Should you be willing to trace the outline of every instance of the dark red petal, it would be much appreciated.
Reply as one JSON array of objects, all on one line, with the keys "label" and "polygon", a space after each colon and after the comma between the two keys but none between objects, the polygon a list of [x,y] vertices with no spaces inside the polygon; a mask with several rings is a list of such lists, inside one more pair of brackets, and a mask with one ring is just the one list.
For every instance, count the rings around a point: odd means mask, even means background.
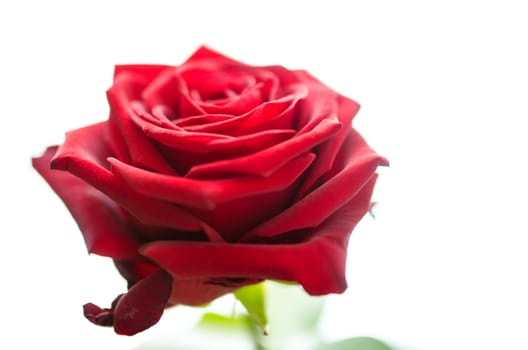
[{"label": "dark red petal", "polygon": [[91,303],[86,303],[88,304],[83,305],[83,312],[85,317],[91,322],[97,325],[102,326],[106,326],[108,327],[113,326],[113,311],[110,309],[103,309],[96,305]]},{"label": "dark red petal", "polygon": [[[319,124],[324,119],[331,119],[339,123],[337,94],[330,90],[311,86],[313,87],[309,87],[309,93],[307,97],[300,102],[295,121],[296,123],[295,128],[302,132],[313,129],[315,125]],[[345,127],[349,127],[349,125],[342,125]]]},{"label": "dark red petal", "polygon": [[158,266],[153,264],[152,262],[145,258],[141,257],[140,259],[128,260],[122,260],[114,259],[114,264],[121,275],[121,276],[127,280],[128,286],[129,288],[140,280],[146,277],[160,268]]},{"label": "dark red petal", "polygon": [[[130,119],[130,115],[132,112],[132,103],[136,100],[140,98],[142,90],[144,86],[140,80],[129,74],[121,74],[116,79],[113,86],[107,91],[107,96],[111,111],[109,121],[111,136],[116,137],[121,140],[121,147],[114,146],[120,149],[125,146],[131,163],[136,166],[168,174],[176,174],[176,172],[162,156],[152,143]],[[125,162],[128,159],[124,158]]]},{"label": "dark red petal", "polygon": [[212,141],[207,145],[210,152],[229,152],[243,153],[253,152],[267,148],[284,141],[294,136],[296,131],[292,129],[273,129],[269,130],[263,131],[248,135],[227,139],[221,139]]},{"label": "dark red petal", "polygon": [[198,180],[159,174],[143,170],[129,166],[115,159],[109,159],[114,171],[120,175],[134,190],[146,196],[160,200],[169,201],[185,206],[211,210],[221,203],[255,195],[283,190],[292,184],[304,171],[311,163],[315,157],[312,153],[307,153],[293,160],[267,178],[248,176],[241,176],[232,178],[213,180]]},{"label": "dark red petal", "polygon": [[130,115],[131,119],[137,127],[141,129],[142,133],[153,140],[165,145],[183,149],[193,150],[204,145],[214,140],[233,138],[230,136],[201,132],[189,132],[177,126],[168,128],[157,123],[153,123],[152,117],[149,114],[141,113],[136,109]]},{"label": "dark red petal", "polygon": [[118,259],[133,258],[137,256],[137,243],[125,217],[116,203],[99,191],[80,179],[66,172],[50,169],[50,161],[57,151],[57,147],[47,148],[45,153],[40,157],[33,159],[33,166],[49,184],[64,202],[79,226],[89,252]]},{"label": "dark red petal", "polygon": [[255,237],[270,237],[290,231],[317,226],[321,223],[331,214],[357,195],[372,177],[378,166],[386,164],[386,160],[373,151],[359,134],[355,130],[351,129],[346,143],[343,147],[346,155],[345,164],[341,167],[337,167],[336,173],[323,184],[287,209],[278,215],[247,233],[241,240],[247,241]]},{"label": "dark red petal", "polygon": [[170,275],[161,269],[141,280],[129,289],[129,291],[120,298],[115,307],[114,314],[114,328],[116,333],[126,335],[133,335],[146,329],[157,323],[161,317],[166,306],[172,290],[172,279]]},{"label": "dark red petal", "polygon": [[51,162],[52,168],[68,171],[104,193],[144,224],[187,231],[206,231],[210,240],[222,240],[220,236],[216,234],[201,221],[183,209],[165,202],[153,200],[135,192],[118,179],[108,170],[104,167],[109,150],[101,135],[104,133],[105,123],[101,123],[69,132],[64,143],[58,150]]},{"label": "dark red petal", "polygon": [[159,264],[177,278],[205,278],[230,276],[260,279],[272,279],[299,282],[311,295],[321,295],[331,293],[342,293],[346,288],[345,263],[348,238],[353,228],[368,210],[375,179],[374,175],[370,180],[355,197],[316,228],[308,241],[296,244],[279,244],[275,245],[210,243],[163,241],[148,243],[141,248],[141,253]]},{"label": "dark red petal", "polygon": [[314,147],[323,142],[337,132],[342,127],[339,123],[329,119],[323,119],[320,123],[311,130],[293,137],[290,139],[259,152],[238,158],[218,161],[195,166],[191,168],[185,177],[196,178],[204,178],[237,174],[248,174],[266,177],[272,174],[285,164],[301,154],[309,152]]},{"label": "dark red petal", "polygon": [[282,142],[294,136],[296,132],[290,129],[273,129],[245,136],[235,137],[235,138],[215,140],[203,145],[198,145],[192,150],[184,150],[163,145],[159,145],[160,150],[164,155],[178,171],[179,173],[184,174],[192,167],[199,164],[208,163],[220,160],[229,159],[247,155],[265,149]]},{"label": "dark red petal", "polygon": [[222,281],[215,281],[214,279],[206,278],[187,278],[189,277],[179,278],[173,275],[173,284],[172,293],[168,301],[173,305],[179,304],[193,306],[202,306],[214,300],[219,297],[231,292],[247,284],[258,283],[258,280],[250,279],[243,279],[244,283],[232,285],[228,283],[222,283]]},{"label": "dark red petal", "polygon": [[353,118],[357,113],[359,109],[359,105],[354,101],[345,97],[339,96],[338,99],[338,114],[340,122],[345,126],[333,137],[318,147],[318,156],[310,170],[298,194],[297,199],[302,198],[306,193],[312,189],[316,182],[321,176],[332,168],[336,156],[342,145],[345,138],[348,134],[351,123]]}]

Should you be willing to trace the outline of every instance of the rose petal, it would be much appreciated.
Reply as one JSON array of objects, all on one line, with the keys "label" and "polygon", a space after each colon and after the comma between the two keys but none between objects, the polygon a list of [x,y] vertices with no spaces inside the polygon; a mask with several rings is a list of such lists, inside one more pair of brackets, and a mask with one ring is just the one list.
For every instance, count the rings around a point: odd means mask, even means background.
[{"label": "rose petal", "polygon": [[123,151],[118,155],[121,159],[128,160],[136,166],[168,174],[176,174],[176,172],[159,153],[152,143],[130,119],[131,109],[131,102],[139,98],[142,90],[144,86],[143,82],[128,74],[121,74],[117,76],[113,86],[108,90],[107,95],[111,110],[111,114],[109,120],[110,130],[112,138],[118,137],[120,141],[120,147],[114,147],[121,149],[125,148],[129,156],[125,158],[121,158]]},{"label": "rose petal", "polygon": [[298,180],[291,185],[283,190],[272,192],[263,193],[255,196],[245,197],[227,202],[221,203],[213,210],[193,210],[193,213],[209,224],[228,242],[236,242],[251,229],[260,223],[268,220],[287,208],[295,194],[295,191],[298,187]]},{"label": "rose petal", "polygon": [[[209,151],[207,145],[211,142],[234,139],[233,136],[248,135],[258,132],[262,129],[268,130],[281,129],[291,129],[292,123],[291,121],[294,107],[297,102],[304,95],[300,94],[290,95],[279,100],[263,104],[247,114],[236,117],[220,115],[208,115],[185,118],[177,120],[171,128],[159,126],[159,123],[153,122],[152,117],[135,107],[130,115],[131,119],[147,136],[163,145],[173,148],[190,151],[194,153],[199,152],[205,153]],[[193,123],[187,127],[185,123]],[[218,121],[211,122],[212,118]],[[232,137],[228,134],[233,131]]]},{"label": "rose petal", "polygon": [[198,231],[205,230],[210,240],[221,240],[221,236],[213,235],[214,230],[204,228],[204,223],[183,209],[168,203],[153,200],[134,192],[127,186],[116,178],[113,173],[107,170],[104,165],[108,163],[105,158],[110,155],[108,147],[102,138],[105,128],[105,123],[99,123],[67,133],[65,142],[58,150],[51,162],[51,167],[55,169],[66,170],[85,181],[92,186],[104,193],[144,224],[187,231]]},{"label": "rose petal", "polygon": [[[306,130],[310,130],[324,119],[330,119],[339,122],[338,111],[338,95],[331,90],[315,85],[306,83],[309,92],[307,97],[300,102],[295,121],[296,123],[295,128],[303,132]],[[347,128],[350,125],[346,125]]]},{"label": "rose petal", "polygon": [[142,130],[143,134],[156,141],[164,145],[183,149],[192,150],[214,140],[231,138],[233,137],[223,135],[201,132],[197,132],[191,133],[179,127],[173,128],[160,127],[157,123],[152,123],[152,119],[148,114],[140,113],[139,114],[137,109],[130,113],[130,117],[134,124]]},{"label": "rose petal", "polygon": [[114,171],[127,182],[129,186],[139,193],[158,200],[169,201],[182,205],[201,209],[212,210],[220,203],[271,192],[276,192],[284,189],[291,185],[304,171],[311,163],[315,157],[312,153],[307,153],[293,160],[277,171],[271,176],[266,178],[250,176],[244,176],[232,178],[213,180],[198,180],[159,174],[132,167],[123,163],[116,159],[109,159]]},{"label": "rose petal", "polygon": [[103,309],[96,305],[91,303],[86,303],[88,304],[83,305],[83,313],[86,318],[91,322],[97,325],[109,327],[113,326],[114,319],[113,316],[113,311],[110,309]]},{"label": "rose petal", "polygon": [[[203,132],[235,136],[246,135],[260,131],[272,129],[291,129],[294,123],[292,119],[296,107],[299,101],[306,97],[307,91],[305,87],[301,86],[297,86],[292,93],[275,100],[264,103],[245,114],[233,117],[228,115],[229,118],[221,118],[222,115],[217,116],[218,121],[209,123],[192,123],[194,125],[184,126],[185,130],[193,132]],[[184,119],[180,121],[175,122],[183,125],[188,122]]]},{"label": "rose petal", "polygon": [[[123,65],[115,67],[114,76],[114,81],[131,81],[130,85],[126,86],[127,95],[140,96],[141,92],[150,82],[154,77],[169,67],[167,66],[143,65]],[[125,138],[126,134],[121,131],[123,129],[120,124],[124,124],[125,130],[129,123],[117,119],[111,115],[109,123],[108,131],[110,135],[108,141],[117,157],[129,163],[131,160],[126,140]]]},{"label": "rose petal", "polygon": [[204,67],[205,66],[217,69],[225,68],[227,66],[249,66],[246,64],[231,58],[216,51],[204,45],[202,45],[184,62],[183,66],[187,67],[198,66]]},{"label": "rose petal", "polygon": [[338,100],[339,104],[338,111],[339,119],[344,127],[333,137],[323,144],[318,149],[318,156],[312,167],[310,169],[305,181],[302,186],[297,196],[297,200],[301,198],[312,189],[316,182],[321,176],[332,168],[336,156],[343,143],[344,140],[347,135],[353,118],[359,110],[359,105],[354,101],[345,97],[339,96]]},{"label": "rose petal", "polygon": [[142,94],[142,101],[144,101],[150,110],[158,106],[164,106],[169,110],[173,111],[173,118],[181,118],[190,115],[203,114],[205,112],[195,100],[190,96],[190,92],[186,82],[181,75],[182,67],[174,67],[176,68],[164,71],[146,87]]},{"label": "rose petal", "polygon": [[267,177],[274,173],[275,171],[294,158],[304,153],[308,152],[313,148],[327,139],[337,132],[342,127],[339,123],[329,119],[324,119],[313,129],[301,135],[298,135],[288,140],[256,153],[241,157],[198,165],[190,169],[186,176],[190,178],[206,178],[230,175],[235,174],[247,174]]},{"label": "rose petal", "polygon": [[263,85],[261,84],[257,84],[240,94],[228,99],[223,100],[221,105],[215,101],[208,101],[199,104],[207,113],[216,114],[222,114],[239,115],[247,112],[257,107],[264,102],[262,96],[261,89]]},{"label": "rose petal", "polygon": [[116,65],[114,69],[114,80],[119,76],[123,74],[132,74],[140,77],[144,80],[142,85],[147,85],[156,77],[162,72],[167,69],[171,69],[175,67],[164,65],[139,64],[130,64],[126,65]]},{"label": "rose petal", "polygon": [[114,312],[114,328],[116,333],[124,335],[133,335],[146,329],[157,323],[161,317],[166,306],[171,293],[172,285],[172,279],[170,275],[164,271],[160,269],[140,281],[130,288],[128,292],[121,297],[117,303]]},{"label": "rose petal", "polygon": [[336,167],[336,173],[319,187],[270,220],[261,224],[249,232],[241,239],[247,241],[257,237],[270,237],[290,231],[317,226],[323,222],[327,217],[357,195],[360,190],[369,182],[379,165],[385,165],[385,160],[372,150],[356,130],[350,129],[346,144],[342,148],[346,150],[345,164],[340,167]]},{"label": "rose petal", "polygon": [[68,173],[50,169],[50,163],[58,147],[47,148],[45,153],[40,157],[33,159],[33,166],[50,185],[63,201],[77,223],[82,233],[89,252],[94,254],[111,257],[117,259],[133,258],[138,256],[137,248],[138,244],[133,233],[119,207],[109,198],[99,191],[78,178]]},{"label": "rose petal", "polygon": [[183,129],[189,131],[188,127],[198,127],[198,126],[202,127],[219,122],[230,120],[234,117],[231,115],[203,114],[205,115],[200,115],[192,116],[184,118],[177,119],[173,121],[173,125],[178,127],[178,129]]},{"label": "rose petal", "polygon": [[302,81],[297,74],[298,70],[290,70],[282,66],[278,65],[273,65],[271,66],[259,67],[262,69],[269,72],[272,72],[279,81],[279,85],[284,88],[284,87],[288,88],[287,87],[298,84]]},{"label": "rose petal", "polygon": [[258,132],[248,135],[241,136],[234,138],[213,140],[207,144],[209,152],[222,152],[224,156],[223,158],[229,158],[233,154],[241,155],[241,154],[259,151],[270,147],[276,144],[284,141],[294,136],[296,131],[292,129],[272,129],[264,131]]},{"label": "rose petal", "polygon": [[185,150],[159,145],[160,152],[162,152],[165,158],[169,160],[178,171],[183,174],[187,173],[190,168],[198,164],[207,163],[220,160],[234,158],[257,152],[289,139],[296,134],[294,130],[288,129],[278,130],[274,129],[253,134],[234,138],[214,140],[206,144],[198,146],[192,150]]},{"label": "rose petal", "polygon": [[368,210],[376,176],[372,177],[354,198],[326,220],[314,230],[311,240],[296,244],[261,245],[257,244],[229,244],[186,242],[162,241],[149,243],[141,247],[141,253],[156,262],[176,278],[243,277],[261,279],[272,279],[299,282],[310,295],[321,295],[331,293],[341,293],[346,289],[345,270],[346,250],[349,236],[353,228]]},{"label": "rose petal", "polygon": [[177,276],[173,276],[173,282],[172,293],[168,301],[173,305],[179,304],[193,306],[202,306],[245,285],[259,282],[261,280],[249,279],[242,279],[240,283],[229,284],[230,280],[225,283],[221,280],[217,281],[209,278],[178,278]]},{"label": "rose petal", "polygon": [[141,258],[132,260],[128,260],[116,259],[113,260],[114,264],[122,277],[126,279],[128,284],[128,288],[130,288],[140,280],[143,279],[152,273],[159,269],[159,266],[153,264],[152,262],[145,258],[141,257]]},{"label": "rose petal", "polygon": [[181,77],[184,80],[189,91],[196,92],[189,95],[192,97],[198,97],[198,100],[205,101],[212,101],[223,98],[228,97],[226,93],[231,91],[238,95],[245,89],[256,85],[257,81],[252,70],[247,70],[246,67],[228,67],[223,69],[219,69],[213,64],[208,63],[207,67],[197,66],[188,66],[184,65],[178,70]]}]

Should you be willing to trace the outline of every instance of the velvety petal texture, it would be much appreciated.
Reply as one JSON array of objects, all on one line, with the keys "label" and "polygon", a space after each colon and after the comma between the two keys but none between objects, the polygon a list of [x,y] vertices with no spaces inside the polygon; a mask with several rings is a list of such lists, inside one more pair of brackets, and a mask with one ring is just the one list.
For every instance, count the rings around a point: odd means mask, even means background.
[{"label": "velvety petal texture", "polygon": [[89,303],[84,306],[84,316],[94,324],[113,327],[118,334],[133,335],[157,323],[165,308],[178,304],[202,305],[243,286],[269,279],[297,282],[311,295],[343,292],[346,288],[345,270],[348,239],[354,227],[368,210],[376,178],[376,167],[389,164],[372,149],[351,124],[359,109],[356,102],[336,92],[306,72],[278,66],[252,66],[230,58],[206,47],[201,47],[181,65],[120,65],[115,68],[114,81],[107,94],[110,111],[108,120],[68,132],[62,145],[50,147],[32,164],[67,206],[81,230],[89,252],[112,258],[118,271],[128,281],[128,291],[117,297],[108,309]]}]

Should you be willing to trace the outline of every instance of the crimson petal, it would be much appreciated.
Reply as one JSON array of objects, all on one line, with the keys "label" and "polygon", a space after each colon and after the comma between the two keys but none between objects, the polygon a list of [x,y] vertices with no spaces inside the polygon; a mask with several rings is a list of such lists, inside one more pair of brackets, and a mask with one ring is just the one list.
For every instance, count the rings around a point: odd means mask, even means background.
[{"label": "crimson petal", "polygon": [[162,72],[167,69],[174,68],[171,66],[165,65],[143,64],[130,64],[126,65],[116,65],[114,69],[114,79],[123,74],[133,74],[140,77],[144,80],[145,85],[149,83]]},{"label": "crimson petal", "polygon": [[306,193],[312,189],[316,182],[321,176],[332,168],[335,158],[345,139],[348,134],[349,129],[347,126],[351,125],[352,120],[359,110],[359,105],[354,101],[345,97],[339,96],[338,99],[338,115],[341,122],[345,127],[340,130],[337,135],[320,146],[318,150],[318,156],[310,170],[297,196],[297,199],[302,198]]},{"label": "crimson petal", "polygon": [[204,45],[202,45],[188,58],[182,66],[191,66],[198,65],[202,66],[207,65],[213,65],[217,69],[228,66],[234,66],[247,67],[248,65],[229,57],[214,50]]},{"label": "crimson petal", "polygon": [[215,140],[232,138],[231,136],[202,132],[197,132],[191,133],[175,125],[176,126],[170,128],[164,127],[152,122],[152,116],[146,113],[142,113],[136,108],[130,113],[130,117],[135,126],[141,129],[144,134],[153,140],[165,145],[182,149],[193,150]]},{"label": "crimson petal", "polygon": [[307,152],[314,147],[323,142],[334,134],[341,128],[341,124],[331,119],[323,119],[320,123],[311,130],[268,148],[253,154],[233,159],[223,160],[199,165],[192,167],[186,175],[186,177],[198,178],[219,176],[229,174],[247,174],[268,177],[289,161],[298,156]]},{"label": "crimson petal", "polygon": [[157,263],[177,278],[203,278],[220,277],[270,279],[299,282],[310,295],[320,295],[343,292],[347,287],[345,274],[346,250],[351,231],[368,210],[376,176],[373,176],[355,197],[315,229],[310,240],[301,243],[268,245],[252,244],[227,244],[192,242],[161,241],[149,243],[141,247],[140,252]]},{"label": "crimson petal", "polygon": [[386,164],[386,160],[373,151],[355,129],[350,129],[345,150],[350,150],[352,154],[347,154],[346,164],[341,170],[322,185],[273,218],[250,231],[241,239],[247,241],[257,237],[270,237],[290,231],[317,226],[335,211],[356,195],[369,182],[378,166]]},{"label": "crimson petal", "polygon": [[33,166],[48,183],[63,201],[76,221],[82,233],[89,252],[99,255],[120,259],[133,258],[138,256],[137,249],[138,245],[132,234],[120,209],[112,200],[99,191],[80,179],[66,172],[50,169],[50,161],[57,151],[57,147],[51,147],[40,157],[33,159]]},{"label": "crimson petal", "polygon": [[66,170],[82,179],[108,196],[144,224],[154,226],[170,228],[187,231],[204,231],[210,240],[222,240],[220,236],[201,221],[183,209],[165,202],[156,201],[135,192],[115,177],[113,173],[106,169],[103,164],[107,162],[105,158],[110,154],[105,143],[100,134],[104,133],[105,122],[68,132],[65,141],[60,147],[51,161],[51,167],[55,169]]},{"label": "crimson petal", "polygon": [[[299,101],[306,97],[307,92],[306,88],[302,86],[298,86],[293,93],[272,101],[266,102],[262,104],[250,111],[242,115],[237,116],[218,114],[188,117],[174,122],[178,125],[182,125],[185,130],[195,132],[204,132],[235,136],[246,135],[259,131],[273,129],[292,128],[292,119],[293,113]],[[204,122],[200,123],[194,122],[203,118]],[[190,120],[193,124],[188,126]]]},{"label": "crimson petal", "polygon": [[203,102],[199,104],[207,113],[216,114],[222,114],[239,115],[248,112],[263,103],[261,89],[264,84],[257,84],[239,95],[225,100],[222,104],[216,103],[213,101]]},{"label": "crimson petal", "polygon": [[113,326],[114,319],[113,318],[113,311],[110,309],[104,309],[92,303],[88,303],[83,306],[83,312],[85,317],[91,322],[97,325],[102,326],[106,326],[108,327]]},{"label": "crimson petal", "polygon": [[109,159],[114,171],[118,174],[137,192],[152,198],[176,203],[180,205],[193,207],[201,209],[212,210],[218,204],[250,196],[283,190],[292,184],[312,162],[315,157],[313,153],[307,153],[291,161],[268,178],[245,176],[223,179],[201,180],[170,176],[147,171],[129,166],[116,159]]},{"label": "crimson petal", "polygon": [[[109,119],[110,131],[112,135],[110,142],[115,138],[121,140],[119,149],[125,148],[128,152],[128,157],[132,163],[137,166],[167,174],[178,174],[171,166],[159,153],[152,143],[130,119],[130,114],[133,113],[132,108],[132,102],[140,98],[143,86],[142,82],[137,80],[133,75],[127,74],[120,74],[115,80],[113,85],[107,92],[107,96],[111,110],[111,114]],[[121,158],[121,154],[117,155]]]},{"label": "crimson petal", "polygon": [[171,294],[172,286],[172,279],[170,275],[161,269],[160,269],[132,286],[127,293],[122,296],[117,303],[114,312],[114,328],[116,333],[126,335],[133,335],[146,329],[157,323],[161,317]]}]

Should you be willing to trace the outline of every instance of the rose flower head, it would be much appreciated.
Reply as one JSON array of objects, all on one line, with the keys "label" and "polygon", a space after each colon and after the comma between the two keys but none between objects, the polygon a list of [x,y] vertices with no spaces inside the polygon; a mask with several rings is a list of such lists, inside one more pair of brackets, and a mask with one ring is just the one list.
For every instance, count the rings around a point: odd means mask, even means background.
[{"label": "rose flower head", "polygon": [[341,293],[346,289],[345,264],[348,239],[354,227],[368,210],[378,167],[388,162],[371,149],[351,124],[359,108],[356,102],[330,89],[305,71],[287,69],[281,66],[252,66],[227,57],[206,47],[201,47],[181,65],[122,65],[115,68],[113,84],[107,92],[110,111],[108,120],[68,132],[62,145],[48,148],[42,156],[33,159],[33,165],[63,201],[78,224],[90,253],[112,258],[121,275],[128,281],[128,291],[115,299],[110,308],[101,308],[93,304],[84,305],[85,316],[94,323],[113,327],[117,333],[131,335],[150,327],[159,320],[165,308],[176,304],[202,305],[236,289],[268,279],[297,282],[311,295]]}]

